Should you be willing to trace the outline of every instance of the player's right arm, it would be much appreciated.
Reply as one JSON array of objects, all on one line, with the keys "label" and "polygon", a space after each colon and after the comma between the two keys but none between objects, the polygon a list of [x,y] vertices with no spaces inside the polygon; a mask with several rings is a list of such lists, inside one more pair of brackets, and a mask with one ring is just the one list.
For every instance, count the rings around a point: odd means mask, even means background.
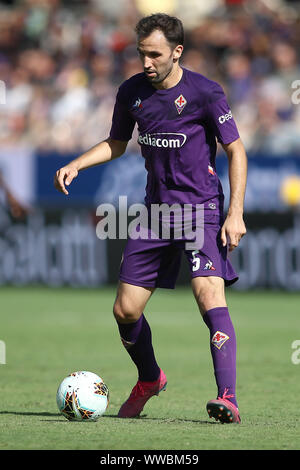
[{"label": "player's right arm", "polygon": [[73,180],[78,175],[79,171],[104,163],[119,157],[125,152],[128,142],[108,138],[93,147],[89,150],[70,162],[70,163],[57,171],[54,177],[54,185],[57,190],[67,195],[69,194],[66,187],[70,185]]}]

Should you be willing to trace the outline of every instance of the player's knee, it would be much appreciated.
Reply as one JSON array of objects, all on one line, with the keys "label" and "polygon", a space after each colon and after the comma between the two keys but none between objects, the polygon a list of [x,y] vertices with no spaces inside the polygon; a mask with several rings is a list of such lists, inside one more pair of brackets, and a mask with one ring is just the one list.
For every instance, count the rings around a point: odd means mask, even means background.
[{"label": "player's knee", "polygon": [[113,309],[113,313],[115,318],[117,322],[124,322],[126,318],[126,314],[124,310],[124,308],[123,310],[120,303],[117,298],[114,304]]},{"label": "player's knee", "polygon": [[114,304],[113,309],[113,313],[115,318],[118,323],[129,323],[137,321],[141,313],[134,307],[136,306],[131,305],[127,302],[121,301],[121,300],[117,298]]},{"label": "player's knee", "polygon": [[223,279],[219,278],[211,277],[205,277],[196,279],[198,280],[194,282],[193,289],[195,297],[202,315],[207,311],[214,308],[226,305],[225,293],[224,288],[224,283]]}]

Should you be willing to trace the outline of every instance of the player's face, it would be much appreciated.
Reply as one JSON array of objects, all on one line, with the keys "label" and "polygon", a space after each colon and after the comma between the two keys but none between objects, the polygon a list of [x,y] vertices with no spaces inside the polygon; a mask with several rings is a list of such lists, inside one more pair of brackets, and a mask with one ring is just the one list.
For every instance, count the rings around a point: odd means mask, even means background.
[{"label": "player's face", "polygon": [[149,81],[154,84],[159,84],[165,80],[172,72],[175,64],[177,64],[183,48],[180,44],[174,48],[171,47],[164,35],[160,30],[155,30],[147,37],[139,40],[137,49],[142,62],[145,74]]}]

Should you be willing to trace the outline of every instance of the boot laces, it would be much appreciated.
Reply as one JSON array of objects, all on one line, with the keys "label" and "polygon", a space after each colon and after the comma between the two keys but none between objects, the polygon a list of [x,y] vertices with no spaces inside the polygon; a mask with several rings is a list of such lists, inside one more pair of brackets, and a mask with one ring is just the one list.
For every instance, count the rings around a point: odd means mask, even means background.
[{"label": "boot laces", "polygon": [[218,399],[225,399],[234,398],[234,395],[232,394],[228,394],[226,393],[230,390],[227,388],[225,388],[224,392],[222,396],[223,397],[219,397],[218,395]]}]

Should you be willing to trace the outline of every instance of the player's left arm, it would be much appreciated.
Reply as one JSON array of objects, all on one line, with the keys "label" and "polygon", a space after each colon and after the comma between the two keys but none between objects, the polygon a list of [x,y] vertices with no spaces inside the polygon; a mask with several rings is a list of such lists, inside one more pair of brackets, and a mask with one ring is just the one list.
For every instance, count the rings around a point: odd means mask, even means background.
[{"label": "player's left arm", "polygon": [[244,146],[240,138],[228,144],[222,144],[228,158],[229,170],[230,200],[227,215],[221,230],[221,238],[223,246],[229,245],[229,251],[231,251],[236,247],[237,247],[241,239],[246,233],[246,227],[243,219],[244,201],[246,187],[247,173],[247,158]]}]

